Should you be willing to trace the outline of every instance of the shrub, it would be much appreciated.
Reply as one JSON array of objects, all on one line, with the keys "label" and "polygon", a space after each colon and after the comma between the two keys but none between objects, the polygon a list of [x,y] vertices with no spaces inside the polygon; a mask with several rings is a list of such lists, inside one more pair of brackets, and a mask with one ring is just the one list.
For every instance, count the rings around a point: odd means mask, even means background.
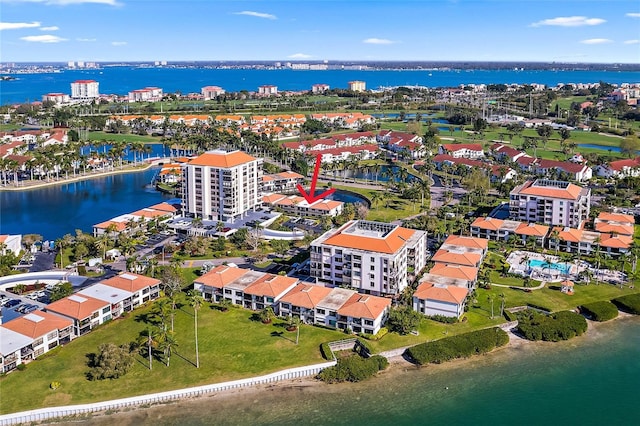
[{"label": "shrub", "polygon": [[616,318],[618,315],[618,310],[614,304],[608,301],[600,301],[587,304],[580,306],[580,309],[592,320],[601,322],[610,320]]},{"label": "shrub", "polygon": [[372,350],[367,341],[362,339],[357,339],[354,349],[354,350],[362,355],[368,355],[374,352]]},{"label": "shrub", "polygon": [[340,358],[335,366],[329,367],[320,372],[317,377],[321,380],[330,383],[335,383],[348,381],[351,382],[358,382],[374,375],[388,366],[388,362],[386,358],[376,355],[369,358],[364,358],[355,354],[344,358]]},{"label": "shrub", "polygon": [[447,324],[451,324],[459,322],[457,317],[453,317],[441,315],[431,315],[433,316],[428,316],[427,318],[434,321]]},{"label": "shrub", "polygon": [[372,340],[376,341],[379,340],[387,334],[388,334],[388,329],[385,327],[381,327],[379,331],[375,335],[363,333],[359,334],[360,337],[368,340]]},{"label": "shrub", "polygon": [[414,311],[410,306],[396,308],[391,309],[387,323],[388,328],[393,331],[403,335],[407,334],[418,327],[423,316],[418,312]]},{"label": "shrub", "polygon": [[563,311],[548,315],[542,314],[532,310],[518,312],[518,319],[519,321],[518,330],[526,339],[531,340],[556,341],[567,340],[580,335],[586,331],[587,327],[586,319],[582,316],[573,312],[567,311]]},{"label": "shrub", "polygon": [[623,296],[613,299],[612,301],[620,310],[637,315],[640,315],[640,293]]},{"label": "shrub", "polygon": [[329,360],[333,360],[334,358],[333,354],[328,344],[329,343],[322,343],[320,346],[320,350],[322,355],[324,359]]},{"label": "shrub", "polygon": [[50,387],[53,391],[54,390],[58,389],[61,385],[61,383],[57,381],[54,381],[50,383]]},{"label": "shrub", "polygon": [[18,365],[17,365],[16,369],[19,371],[23,371],[26,370],[27,366],[26,364],[22,363]]},{"label": "shrub", "polygon": [[511,321],[515,321],[518,319],[516,313],[510,312],[506,310],[504,310],[503,314],[506,319],[511,322]]},{"label": "shrub", "polygon": [[420,365],[431,363],[437,364],[459,358],[465,358],[474,355],[487,353],[496,348],[506,345],[509,340],[507,333],[499,328],[495,327],[467,333],[421,344],[415,346],[407,349],[407,355]]}]

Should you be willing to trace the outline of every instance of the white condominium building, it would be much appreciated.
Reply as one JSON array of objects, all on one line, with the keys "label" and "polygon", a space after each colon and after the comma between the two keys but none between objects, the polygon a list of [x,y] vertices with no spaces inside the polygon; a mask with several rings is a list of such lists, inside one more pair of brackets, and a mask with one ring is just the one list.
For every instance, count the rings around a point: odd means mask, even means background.
[{"label": "white condominium building", "polygon": [[71,83],[71,99],[90,99],[99,97],[99,82],[92,80],[77,80]]},{"label": "white condominium building", "polygon": [[209,151],[185,164],[183,168],[182,204],[184,213],[189,215],[207,220],[232,221],[243,216],[247,211],[261,207],[262,201],[260,191],[260,187],[262,180],[262,159],[257,159],[241,151],[226,152],[222,151]]},{"label": "white condominium building", "polygon": [[514,188],[510,194],[510,218],[516,220],[576,228],[580,228],[589,216],[590,208],[590,189],[578,186],[565,181],[558,181],[540,179],[533,181],[528,181]]},{"label": "white condominium building", "polygon": [[426,263],[426,232],[410,229],[386,223],[358,220],[349,222],[336,230],[330,230],[311,243],[311,275],[321,283],[330,286],[340,286],[352,288],[362,293],[376,295],[398,295],[406,288],[410,280],[422,270]]}]

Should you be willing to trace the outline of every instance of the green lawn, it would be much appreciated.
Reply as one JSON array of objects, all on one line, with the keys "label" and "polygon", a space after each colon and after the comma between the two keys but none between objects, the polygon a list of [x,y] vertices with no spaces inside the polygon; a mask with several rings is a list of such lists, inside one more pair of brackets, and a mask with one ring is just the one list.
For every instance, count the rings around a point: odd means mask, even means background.
[{"label": "green lawn", "polygon": [[[367,216],[367,220],[386,222],[390,222],[402,219],[421,212],[419,199],[415,204],[410,200],[400,198],[395,192],[389,192],[391,196],[388,201],[382,200],[378,201],[375,205],[372,205]],[[373,192],[386,192],[389,190],[382,188],[378,190],[358,188],[354,187],[338,185],[333,185],[332,187],[357,193],[362,195],[370,199]],[[425,205],[429,204],[425,200]]]},{"label": "green lawn", "polygon": [[[295,345],[295,333],[286,331],[280,322],[268,325],[249,320],[253,312],[238,308],[223,312],[210,308],[206,303],[198,314],[199,325],[200,369],[195,368],[195,347],[193,313],[191,307],[184,307],[177,311],[175,319],[175,337],[179,344],[177,351],[171,358],[170,368],[154,359],[152,371],[148,369],[147,358],[138,355],[134,366],[128,374],[116,380],[88,381],[85,376],[88,370],[87,355],[95,352],[101,343],[129,344],[147,326],[141,319],[151,309],[143,307],[126,318],[109,323],[28,365],[25,371],[17,371],[0,379],[0,386],[3,390],[0,402],[0,413],[6,413],[51,406],[86,403],[219,382],[260,375],[286,368],[323,362],[319,349],[319,343],[345,338],[344,333],[311,326],[301,326],[299,345]],[[61,387],[55,391],[49,390],[51,381],[60,381]]]}]

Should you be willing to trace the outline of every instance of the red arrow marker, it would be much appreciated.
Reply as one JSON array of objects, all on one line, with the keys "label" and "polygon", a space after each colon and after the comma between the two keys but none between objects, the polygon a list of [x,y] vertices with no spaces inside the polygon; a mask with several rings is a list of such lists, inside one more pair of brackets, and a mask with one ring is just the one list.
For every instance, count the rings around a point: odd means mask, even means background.
[{"label": "red arrow marker", "polygon": [[319,171],[321,163],[322,154],[318,154],[316,160],[314,171],[312,179],[309,193],[307,194],[304,188],[298,183],[297,188],[306,201],[310,204],[333,193],[335,190],[334,188],[330,188],[317,196],[314,195],[316,187]]}]

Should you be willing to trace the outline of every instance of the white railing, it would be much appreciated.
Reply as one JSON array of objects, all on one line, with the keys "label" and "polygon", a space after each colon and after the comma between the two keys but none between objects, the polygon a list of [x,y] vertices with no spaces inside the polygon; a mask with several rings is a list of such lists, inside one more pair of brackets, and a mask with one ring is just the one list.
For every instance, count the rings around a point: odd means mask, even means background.
[{"label": "white railing", "polygon": [[0,425],[10,425],[43,421],[56,418],[75,416],[80,416],[91,413],[109,410],[115,410],[145,404],[154,404],[165,403],[177,399],[201,396],[207,394],[241,388],[317,375],[323,369],[335,365],[336,361],[288,369],[262,376],[177,390],[126,398],[101,402],[79,405],[45,408],[9,414],[0,416]]}]

